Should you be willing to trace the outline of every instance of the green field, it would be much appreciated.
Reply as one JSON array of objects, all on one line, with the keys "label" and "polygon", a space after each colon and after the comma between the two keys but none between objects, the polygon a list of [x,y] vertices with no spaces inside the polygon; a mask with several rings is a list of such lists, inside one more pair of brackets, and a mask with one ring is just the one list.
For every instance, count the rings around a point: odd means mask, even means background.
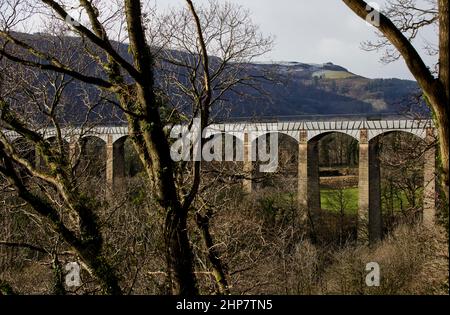
[{"label": "green field", "polygon": [[[342,204],[346,214],[356,214],[358,209],[358,188],[348,188],[340,190],[332,189],[321,189],[321,208],[328,211],[339,212]],[[411,207],[411,206],[405,193],[400,191],[393,199],[394,212],[401,211],[402,207],[404,209]],[[422,201],[422,190],[419,189],[416,193],[417,193],[416,205],[420,205]],[[381,200],[383,209],[390,209],[391,205],[383,197]]]},{"label": "green field", "polygon": [[328,79],[343,79],[351,77],[354,77],[355,75],[346,71],[341,71],[325,70],[327,71],[322,71],[316,72],[323,76],[323,78]]},{"label": "green field", "polygon": [[336,212],[340,211],[342,205],[345,210],[345,214],[356,214],[358,209],[358,188],[349,188],[340,190],[330,189],[321,189],[321,208],[325,210]]},{"label": "green field", "polygon": [[[356,215],[358,211],[358,187],[354,187],[350,188],[338,189],[321,188],[320,192],[321,206],[321,210],[339,213],[342,205],[345,214],[350,215]],[[289,208],[296,205],[296,193],[292,192],[290,193],[287,192],[266,196],[260,200],[267,206],[278,208]],[[406,193],[403,191],[398,191],[391,201],[390,197],[387,201],[383,195],[381,200],[383,211],[391,211],[392,205],[394,209],[393,212],[396,213],[401,212],[405,209],[412,208],[412,206],[408,200]],[[422,189],[418,189],[416,192],[416,207],[422,205]]]}]

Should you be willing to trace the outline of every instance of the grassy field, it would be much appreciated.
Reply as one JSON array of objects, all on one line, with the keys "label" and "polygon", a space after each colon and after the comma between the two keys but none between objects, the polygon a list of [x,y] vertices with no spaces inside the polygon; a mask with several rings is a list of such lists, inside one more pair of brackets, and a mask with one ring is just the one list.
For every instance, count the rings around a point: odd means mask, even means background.
[{"label": "grassy field", "polygon": [[321,189],[321,209],[327,210],[335,212],[339,212],[342,204],[346,214],[356,214],[358,209],[358,188],[348,188],[340,190],[328,189]]},{"label": "grassy field", "polygon": [[325,71],[319,71],[322,76],[326,79],[343,79],[356,76],[354,74],[344,71],[339,71],[327,70]]},{"label": "grassy field", "polygon": [[[358,188],[348,188],[346,189],[342,189],[341,191],[333,189],[321,189],[321,208],[325,210],[336,212],[340,212],[340,205],[342,204],[346,214],[356,214],[358,209]],[[408,201],[408,199],[404,192],[400,192],[394,199],[394,212],[401,211],[402,206],[405,209],[411,207]],[[418,190],[416,203],[421,205],[422,190]],[[383,209],[389,209],[391,205],[387,205],[388,201],[382,198]]]},{"label": "grassy field", "polygon": [[[349,215],[353,215],[357,214],[358,208],[358,187],[355,186],[341,189],[331,188],[330,185],[322,185],[320,192],[321,206],[322,210],[339,213],[342,205],[344,209],[345,214]],[[397,191],[396,195],[393,198],[393,200],[387,199],[386,200],[384,194],[381,199],[382,207],[384,212],[389,211],[393,205],[394,213],[399,213],[403,210],[408,209],[413,207],[408,200],[407,194],[403,191]],[[285,192],[266,196],[261,199],[270,199],[271,203],[276,207],[292,207],[297,205],[297,196],[296,192]],[[416,207],[420,207],[422,203],[422,189],[418,189],[416,192]],[[383,192],[386,188],[382,188]]]}]

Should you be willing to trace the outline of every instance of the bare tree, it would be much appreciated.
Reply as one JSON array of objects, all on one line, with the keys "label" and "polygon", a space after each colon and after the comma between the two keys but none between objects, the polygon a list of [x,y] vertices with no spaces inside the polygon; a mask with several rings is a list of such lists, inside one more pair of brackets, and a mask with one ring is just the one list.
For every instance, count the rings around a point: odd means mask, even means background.
[{"label": "bare tree", "polygon": [[199,117],[205,120],[205,125],[209,124],[210,114],[214,109],[216,114],[227,109],[220,106],[228,98],[230,93],[238,93],[238,87],[244,85],[257,88],[257,81],[265,78],[252,76],[248,66],[253,60],[269,51],[272,47],[272,39],[261,34],[258,28],[251,20],[250,12],[241,6],[225,2],[210,1],[206,6],[195,7],[191,1],[187,1],[187,8],[180,10],[173,9],[170,13],[163,15],[155,15],[152,24],[158,25],[158,32],[152,35],[151,42],[155,43],[155,56],[159,62],[156,66],[161,72],[161,79],[172,103],[181,107],[185,107],[195,117]]},{"label": "bare tree", "polygon": [[[157,29],[158,33],[153,33],[149,40],[155,44],[155,55],[157,62],[156,68],[161,72],[160,81],[170,104],[181,112],[188,115],[180,120],[192,124],[192,118],[201,118],[201,130],[205,129],[218,115],[224,116],[229,108],[224,106],[231,93],[238,93],[239,86],[249,86],[257,89],[258,81],[265,78],[252,76],[247,65],[253,60],[269,51],[272,46],[272,39],[261,34],[257,26],[252,22],[249,11],[240,6],[226,2],[222,4],[216,1],[211,1],[205,6],[195,7],[192,1],[186,1],[187,7],[181,10],[173,10],[169,13],[161,16],[155,15],[152,29]],[[192,186],[187,195],[189,200],[193,199],[200,186],[201,162],[197,161],[193,164],[192,177],[184,178],[192,182]]]},{"label": "bare tree", "polygon": [[[438,26],[439,17],[438,13],[437,2],[436,0],[426,0],[422,3],[418,4],[416,0],[387,0],[383,12],[391,20],[410,42],[416,40],[421,30],[426,27],[431,26],[435,27]],[[381,58],[381,62],[388,63],[398,60],[402,57],[392,44],[383,34],[384,33],[377,32],[378,40],[374,42],[372,41],[367,41],[363,42],[363,49],[370,51],[375,51],[384,50],[384,53]],[[430,55],[437,55],[439,52],[434,43],[427,40],[425,40],[427,51]]]},{"label": "bare tree", "polygon": [[[193,255],[188,236],[187,220],[199,190],[200,184],[201,162],[193,162],[193,175],[190,187],[177,185],[176,177],[177,171],[171,159],[169,143],[164,128],[167,121],[164,112],[168,98],[156,88],[154,73],[155,54],[148,43],[152,29],[148,30],[146,17],[151,15],[146,3],[138,0],[115,1],[107,6],[95,1],[84,0],[74,1],[42,0],[32,4],[25,0],[1,1],[0,56],[19,69],[35,69],[42,73],[56,74],[100,90],[101,99],[105,100],[123,112],[129,127],[130,136],[148,177],[152,192],[165,212],[164,234],[167,269],[172,294],[193,295],[198,293],[197,282],[194,274]],[[1,101],[2,127],[19,134],[37,147],[44,158],[47,169],[41,172],[18,156],[14,147],[3,132],[1,146],[3,162],[1,171],[15,187],[18,196],[28,202],[38,214],[50,218],[54,230],[76,251],[83,261],[105,285],[106,293],[118,294],[122,292],[114,273],[101,258],[102,247],[101,236],[96,223],[94,206],[81,197],[74,179],[74,166],[65,147],[62,137],[57,137],[58,149],[54,149],[40,132],[42,125],[35,129],[18,110],[22,106],[11,106],[11,93]],[[229,5],[220,9],[217,3],[211,6],[210,10],[202,9],[198,13],[191,1],[187,1],[187,9],[183,14],[185,25],[180,31],[172,27],[171,41],[179,36],[192,46],[181,47],[185,50],[194,49],[198,54],[195,62],[194,81],[190,88],[197,93],[192,94],[192,115],[202,117],[202,129],[208,123],[211,109],[233,87],[247,79],[240,77],[241,71],[238,64],[264,53],[270,45],[270,41],[257,34],[257,28],[250,24],[249,15]],[[87,233],[79,239],[74,230],[64,224],[49,195],[43,197],[33,193],[17,174],[17,163],[25,168],[31,177],[36,177],[50,185],[64,201],[63,205],[80,223],[79,228]],[[48,31],[58,34],[54,38],[60,48],[55,51],[30,40],[16,31],[28,28],[32,15],[41,16]],[[51,125],[62,135],[60,122],[54,114]],[[129,42],[128,54],[119,43]],[[222,49],[221,59],[211,56]],[[71,54],[82,58],[83,63],[78,62],[80,58],[66,58]],[[73,42],[67,40],[67,35],[75,35]],[[218,35],[214,35],[215,27],[222,28]],[[191,69],[193,64],[183,64],[187,69]],[[85,239],[96,243],[86,245]],[[173,23],[179,20],[169,16]],[[215,45],[209,45],[212,37]],[[180,26],[172,23],[171,27]],[[73,46],[67,47],[72,42]]]},{"label": "bare tree", "polygon": [[[71,18],[68,10],[72,7],[69,2],[49,0],[41,0],[38,6],[32,6],[20,1],[28,11],[42,12],[68,24],[73,32],[89,44],[89,54],[103,73],[94,74],[76,69],[64,63],[55,56],[18,38],[11,28],[21,14],[12,15],[12,19],[3,19],[0,34],[3,39],[3,45],[0,54],[11,61],[24,66],[64,74],[114,95],[118,100],[117,105],[124,110],[129,126],[130,134],[149,178],[152,188],[162,208],[166,209],[165,235],[167,254],[167,265],[174,293],[190,295],[198,293],[192,263],[192,253],[190,248],[186,226],[186,220],[190,203],[189,198],[178,195],[175,185],[172,162],[170,158],[170,151],[159,112],[159,104],[154,93],[153,58],[146,40],[141,0],[127,0],[120,6],[114,16],[126,26],[132,64],[116,49],[108,34],[109,13],[98,9],[95,2],[79,0],[78,12],[86,19],[87,26]],[[93,210],[76,195],[74,190],[61,184],[70,183],[59,160],[54,160],[52,170],[56,174],[55,178],[50,178],[61,193],[65,195],[69,204],[75,203],[74,212],[81,216]],[[2,170],[16,186],[20,196],[34,206],[43,215],[49,215],[56,223],[60,222],[58,216],[50,211],[49,205],[36,196],[30,195],[30,191],[19,182],[13,173],[14,169],[10,159],[5,159],[6,164]],[[40,145],[38,133],[30,133],[30,129],[9,111],[6,103],[2,102],[2,117],[9,128],[19,132]],[[75,247],[76,243],[72,232],[57,223],[54,229],[62,234],[66,242]],[[120,293],[118,286],[112,284],[108,293]],[[24,51],[21,55],[14,52],[9,46]],[[108,271],[100,268],[98,273],[106,275]],[[89,225],[90,232],[95,232],[95,226]],[[97,241],[101,236],[97,235],[91,239]],[[17,12],[13,7],[8,12]],[[91,253],[89,246],[86,255]],[[12,158],[11,154],[4,155]],[[114,32],[109,28],[110,34]]]},{"label": "bare tree", "polygon": [[[374,25],[386,39],[371,47],[378,48],[388,47],[386,61],[396,59],[400,56],[404,59],[409,69],[417,81],[424,94],[426,101],[432,112],[438,130],[439,148],[442,171],[441,183],[448,203],[449,193],[449,123],[450,83],[449,20],[450,14],[447,0],[428,1],[428,6],[423,9],[417,6],[415,0],[394,0],[388,2],[389,6],[386,14],[378,13],[363,0],[343,0],[343,2],[361,18],[366,19],[369,13],[374,14],[380,14]],[[413,45],[411,41],[417,35],[419,28],[438,22],[439,30],[439,45],[437,49],[439,58],[437,78],[426,65]],[[391,50],[392,46],[396,51]]]},{"label": "bare tree", "polygon": [[338,186],[329,193],[327,197],[328,204],[333,208],[329,209],[338,212],[339,216],[339,246],[343,246],[345,241],[344,238],[345,221],[346,211],[348,211],[349,201],[349,197],[344,187]]},{"label": "bare tree", "polygon": [[[149,41],[154,43],[155,55],[158,62],[156,68],[161,72],[160,81],[170,103],[180,112],[189,114],[183,120],[191,125],[194,118],[201,118],[201,130],[205,129],[214,119],[214,115],[224,115],[226,99],[232,93],[237,93],[238,86],[249,86],[257,89],[258,81],[265,78],[252,76],[248,70],[248,64],[254,59],[268,52],[272,46],[272,39],[261,34],[257,26],[252,22],[249,11],[240,6],[234,5],[226,2],[222,4],[216,1],[211,1],[204,7],[195,7],[192,1],[186,0],[187,8],[178,11],[174,10],[168,14],[154,17],[152,23],[159,32],[151,34]],[[178,166],[178,186],[187,197],[186,202],[194,204],[199,209],[203,209],[206,203],[201,197],[212,183],[208,181],[202,186],[201,181],[204,176],[201,160],[190,163],[183,163]],[[214,244],[209,229],[209,221],[213,214],[211,207],[203,214],[197,211],[196,222],[208,251],[208,255],[219,290],[223,294],[229,293],[229,291],[222,264],[214,248]],[[190,170],[191,176],[185,176],[186,170]]]},{"label": "bare tree", "polygon": [[[0,132],[0,151],[1,155],[0,172],[7,180],[19,198],[25,201],[51,226],[53,231],[63,238],[85,265],[89,272],[98,278],[105,293],[116,294],[121,293],[117,276],[107,260],[102,256],[103,246],[103,238],[100,231],[94,205],[80,190],[74,173],[75,163],[68,151],[68,138],[62,132],[64,121],[62,112],[66,103],[66,89],[73,79],[62,73],[39,73],[34,69],[22,69],[2,61],[2,79],[0,89],[0,118],[2,130]],[[24,141],[17,143],[6,135],[3,128],[16,133]],[[47,139],[44,135],[49,128],[54,128],[55,135],[54,139]],[[36,166],[30,155],[34,156],[35,149],[41,162]],[[20,143],[31,145],[24,150]],[[22,243],[15,243],[20,247]]]}]

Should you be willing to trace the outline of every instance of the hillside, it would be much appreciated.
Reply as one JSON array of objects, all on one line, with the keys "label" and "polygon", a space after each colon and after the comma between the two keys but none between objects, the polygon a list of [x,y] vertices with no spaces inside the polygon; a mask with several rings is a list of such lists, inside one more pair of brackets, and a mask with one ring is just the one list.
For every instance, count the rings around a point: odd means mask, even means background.
[{"label": "hillside", "polygon": [[400,114],[423,111],[423,107],[418,104],[417,99],[419,92],[416,82],[397,79],[369,79],[354,74],[342,67],[329,63],[314,65],[295,62],[288,63],[254,64],[248,66],[251,71],[261,72],[263,68],[279,74],[279,82],[275,84],[265,83],[264,88],[271,98],[259,102],[245,101],[234,107],[233,115],[238,116],[250,116],[254,114],[267,116],[312,115],[345,115]]},{"label": "hillside", "polygon": [[[417,97],[419,91],[416,82],[397,79],[370,79],[359,76],[340,66],[330,62],[322,64],[309,64],[297,62],[272,62],[243,64],[244,74],[259,77],[269,76],[270,79],[260,80],[258,90],[246,86],[242,86],[226,96],[225,110],[214,112],[218,118],[242,119],[252,117],[309,116],[372,115],[387,114],[402,115],[406,113],[424,112],[424,106],[418,104]],[[64,38],[61,42],[53,37],[45,34],[17,34],[23,40],[40,49],[63,55],[67,49],[72,49],[70,60],[78,62],[82,61],[85,71],[91,74],[97,73],[98,69],[94,62],[87,57],[82,49],[83,45],[79,38],[69,37]],[[65,118],[72,122],[78,122],[83,119],[85,109],[79,96],[80,84],[76,82],[71,84],[66,97]],[[96,109],[95,113],[103,123],[120,123],[122,119],[120,114],[107,105]],[[117,44],[119,52],[129,60],[127,45]],[[89,87],[90,99],[98,97],[98,90]],[[156,72],[156,82],[159,82],[159,68]],[[174,52],[183,58],[184,52]]]}]

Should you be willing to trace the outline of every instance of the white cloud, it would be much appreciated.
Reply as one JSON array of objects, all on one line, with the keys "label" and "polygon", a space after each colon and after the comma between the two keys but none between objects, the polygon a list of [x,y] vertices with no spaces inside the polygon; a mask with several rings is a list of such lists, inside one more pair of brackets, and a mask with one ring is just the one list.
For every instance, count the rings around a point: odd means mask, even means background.
[{"label": "white cloud", "polygon": [[[269,60],[282,60],[320,63],[330,61],[345,67],[355,73],[368,77],[395,77],[413,79],[403,60],[385,66],[379,62],[380,53],[362,51],[359,44],[363,41],[376,39],[373,28],[360,19],[340,0],[250,0],[229,0],[250,9],[253,14],[254,22],[260,25],[262,31],[266,34],[276,35],[275,49],[262,59]],[[155,0],[159,6],[185,6],[184,0]],[[434,62],[433,58],[425,57],[428,64],[432,66]],[[427,32],[424,36],[430,39],[434,36],[434,32]],[[196,0],[195,3],[207,3],[208,0]],[[385,1],[377,1],[381,4]],[[421,48],[420,43],[416,46]]]}]

